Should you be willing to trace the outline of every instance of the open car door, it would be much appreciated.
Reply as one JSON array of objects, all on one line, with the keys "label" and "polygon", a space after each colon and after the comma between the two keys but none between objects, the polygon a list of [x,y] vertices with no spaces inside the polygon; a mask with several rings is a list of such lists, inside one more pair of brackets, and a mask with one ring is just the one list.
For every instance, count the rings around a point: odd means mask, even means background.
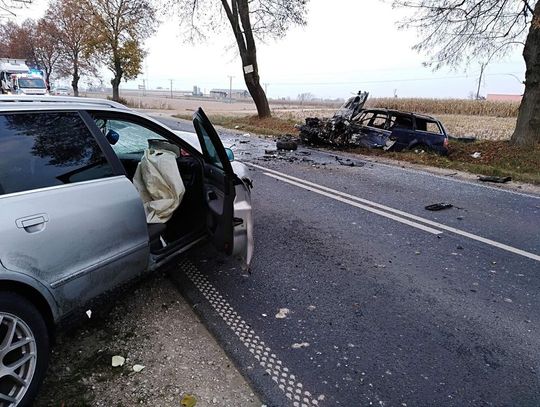
[{"label": "open car door", "polygon": [[207,207],[207,215],[206,224],[208,233],[212,242],[217,249],[231,256],[234,248],[234,225],[235,175],[224,147],[216,131],[203,111],[200,107],[193,115],[193,124],[198,136],[204,158],[204,196]]}]

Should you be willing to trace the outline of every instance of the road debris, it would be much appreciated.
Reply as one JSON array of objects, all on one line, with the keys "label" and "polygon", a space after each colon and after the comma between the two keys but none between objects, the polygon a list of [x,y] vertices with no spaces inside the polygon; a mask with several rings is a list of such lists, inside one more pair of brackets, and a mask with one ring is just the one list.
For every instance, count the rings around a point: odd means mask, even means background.
[{"label": "road debris", "polygon": [[90,319],[92,315],[92,311],[91,310],[87,310],[86,313],[87,317]]},{"label": "road debris", "polygon": [[288,308],[280,308],[278,312],[275,316],[275,318],[279,319],[283,319],[286,318],[290,311]]},{"label": "road debris", "polygon": [[296,349],[305,348],[310,346],[310,344],[306,342],[302,342],[300,343],[296,343],[292,344],[291,348]]},{"label": "road debris", "polygon": [[441,202],[442,203],[437,203],[425,206],[425,209],[431,211],[438,211],[451,208],[454,206],[452,204]]},{"label": "road debris", "polygon": [[119,367],[123,366],[125,362],[125,358],[121,356],[117,355],[116,355],[112,357],[112,367]]},{"label": "road debris", "polygon": [[310,305],[306,308],[310,311],[312,311],[316,309],[316,306],[312,305]]},{"label": "road debris", "polygon": [[145,367],[144,365],[136,364],[132,367],[132,368],[134,372],[136,372],[137,373],[142,371]]},{"label": "road debris", "polygon": [[185,394],[182,399],[180,404],[181,404],[182,407],[193,407],[197,404],[197,400],[195,396],[189,394]]},{"label": "road debris", "polygon": [[473,152],[475,153],[471,154],[471,157],[477,159],[481,157],[481,153],[479,152]]},{"label": "road debris", "polygon": [[298,146],[297,142],[296,142],[289,137],[293,137],[289,135],[286,136],[286,137],[276,142],[276,148],[279,150],[284,150],[293,151],[297,150]]},{"label": "road debris", "polygon": [[505,183],[511,181],[512,178],[508,176],[507,177],[489,176],[479,176],[479,180],[483,182],[503,183]]}]

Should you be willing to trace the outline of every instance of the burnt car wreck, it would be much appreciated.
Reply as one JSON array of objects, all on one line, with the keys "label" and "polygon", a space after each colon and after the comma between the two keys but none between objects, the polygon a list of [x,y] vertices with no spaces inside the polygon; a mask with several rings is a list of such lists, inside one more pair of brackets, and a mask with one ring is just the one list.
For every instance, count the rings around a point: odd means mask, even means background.
[{"label": "burnt car wreck", "polygon": [[300,137],[304,143],[315,145],[325,145],[348,148],[353,147],[381,148],[387,151],[418,150],[423,151],[433,151],[443,155],[448,155],[448,137],[443,125],[436,119],[429,116],[389,109],[363,109],[369,94],[365,92],[360,92],[355,96],[350,98],[330,119],[306,118],[304,125],[300,126]]}]

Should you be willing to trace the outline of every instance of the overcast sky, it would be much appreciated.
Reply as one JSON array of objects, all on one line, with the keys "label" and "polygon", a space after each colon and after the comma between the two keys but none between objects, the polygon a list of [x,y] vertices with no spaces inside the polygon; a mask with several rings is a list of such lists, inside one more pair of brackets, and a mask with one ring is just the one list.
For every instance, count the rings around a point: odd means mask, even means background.
[{"label": "overcast sky", "polygon": [[[410,49],[416,40],[416,31],[399,31],[395,24],[403,15],[403,11],[393,10],[390,5],[379,0],[310,0],[306,27],[293,27],[285,38],[257,46],[261,82],[266,84],[269,97],[295,97],[301,93],[309,92],[318,97],[345,97],[358,90],[369,90],[372,96],[391,96],[396,92],[399,97],[447,97],[466,98],[476,87],[479,66],[462,67],[456,71],[442,70],[435,72],[421,66],[427,57]],[[244,88],[241,63],[234,49],[232,35],[215,35],[205,43],[194,45],[185,44],[180,36],[177,21],[167,21],[163,16],[159,31],[145,43],[149,53],[144,65],[144,75],[121,86],[135,89],[145,77],[149,88],[163,87],[168,89],[172,78],[174,90],[189,90],[196,84],[203,90],[229,87],[228,75],[234,75],[233,88]],[[489,66],[481,93],[523,93],[521,82],[525,69],[520,49],[511,55]],[[19,18],[40,16],[47,0],[36,0],[28,10],[19,10]],[[104,70],[103,80],[109,82],[111,75]]]}]

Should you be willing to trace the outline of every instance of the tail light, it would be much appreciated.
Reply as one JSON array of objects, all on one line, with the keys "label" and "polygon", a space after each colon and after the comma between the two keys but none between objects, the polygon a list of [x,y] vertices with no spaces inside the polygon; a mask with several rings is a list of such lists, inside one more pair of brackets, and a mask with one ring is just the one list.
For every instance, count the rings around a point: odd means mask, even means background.
[{"label": "tail light", "polygon": [[443,146],[446,148],[448,148],[448,143],[449,145],[448,139],[446,136],[444,139]]}]

